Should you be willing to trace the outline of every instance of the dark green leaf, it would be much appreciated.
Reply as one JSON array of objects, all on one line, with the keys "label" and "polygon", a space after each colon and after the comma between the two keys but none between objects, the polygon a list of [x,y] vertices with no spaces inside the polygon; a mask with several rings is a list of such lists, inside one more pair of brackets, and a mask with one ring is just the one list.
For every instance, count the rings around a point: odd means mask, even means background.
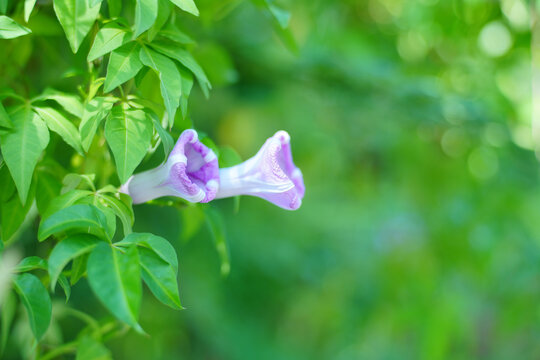
[{"label": "dark green leaf", "polygon": [[95,6],[90,6],[89,0],[53,0],[54,9],[58,19],[65,33],[74,54],[77,52],[83,40],[86,36],[97,18],[100,8],[100,4],[96,4]]},{"label": "dark green leaf", "polygon": [[2,128],[9,129],[10,129],[14,126],[13,125],[9,116],[2,104],[0,102],[0,130],[2,130]]},{"label": "dark green leaf", "polygon": [[137,321],[142,294],[141,276],[139,262],[139,258],[136,246],[132,246],[128,248],[123,252],[116,248],[106,243],[101,243],[92,251],[88,259],[87,268],[89,284],[96,295],[108,310],[120,320],[131,326],[139,332],[144,332]]},{"label": "dark green leaf", "polygon": [[101,240],[94,236],[85,234],[79,234],[68,237],[57,244],[52,251],[49,257],[48,268],[51,284],[51,288],[54,288],[57,280],[64,267],[72,260],[82,255],[91,251]]},{"label": "dark green leaf", "polygon": [[10,39],[25,35],[31,33],[30,29],[27,28],[19,24],[10,18],[4,15],[0,15],[0,39]]},{"label": "dark green leaf", "polygon": [[25,273],[20,275],[15,276],[13,281],[14,287],[27,311],[32,331],[36,339],[40,340],[48,328],[51,318],[51,313],[52,309],[51,300],[46,289],[38,278],[33,275]]},{"label": "dark green leaf", "polygon": [[89,62],[94,60],[118,48],[124,44],[129,40],[130,36],[130,32],[128,32],[123,28],[117,24],[112,23],[105,26],[99,30],[95,37],[92,47],[89,52],[87,59]]},{"label": "dark green leaf", "polygon": [[140,263],[142,271],[142,277],[144,281],[158,300],[167,305],[175,309],[182,309],[179,296],[176,273],[174,268],[157,255],[155,252],[141,247],[139,250],[140,259]]},{"label": "dark green leaf", "polygon": [[142,110],[127,109],[125,104],[119,106],[115,106],[112,110],[105,126],[105,136],[114,156],[117,169],[118,175],[122,183],[125,183],[144,157],[150,146],[152,134],[152,124],[145,114]]},{"label": "dark green leaf", "polygon": [[13,129],[8,132],[4,132],[0,133],[0,146],[5,161],[15,182],[22,203],[25,203],[30,186],[35,166],[42,152],[46,147],[49,141],[49,133],[47,127],[41,118],[31,111],[30,107],[24,107],[10,115],[13,123]]},{"label": "dark green leaf", "polygon": [[109,92],[113,90],[118,86],[131,79],[139,72],[143,65],[139,58],[139,54],[141,47],[137,42],[130,42],[115,50],[111,54],[108,65],[104,91]]},{"label": "dark green leaf", "polygon": [[108,228],[107,220],[104,213],[96,207],[89,204],[76,204],[58,211],[47,218],[41,221],[38,232],[38,240],[41,242],[53,234],[57,234],[68,230],[79,233],[91,233],[105,239],[109,239],[106,229]]}]

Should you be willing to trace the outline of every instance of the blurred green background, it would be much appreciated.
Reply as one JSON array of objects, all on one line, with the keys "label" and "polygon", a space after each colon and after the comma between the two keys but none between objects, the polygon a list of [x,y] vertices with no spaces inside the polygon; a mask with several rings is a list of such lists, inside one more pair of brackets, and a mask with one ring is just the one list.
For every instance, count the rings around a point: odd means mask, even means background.
[{"label": "blurred green background", "polygon": [[[531,135],[530,9],[526,0],[485,1],[481,0],[301,0],[282,3],[291,12],[290,27],[297,44],[297,50],[259,9],[250,2],[200,0],[201,19],[182,17],[179,23],[199,41],[195,53],[214,86],[209,100],[196,88],[190,100],[191,115],[195,128],[208,134],[219,146],[233,146],[245,160],[254,154],[266,139],[280,129],[290,132],[295,163],[302,169],[307,190],[301,209],[290,213],[257,198],[241,198],[239,212],[231,199],[213,202],[224,215],[232,269],[227,277],[220,274],[220,261],[208,229],[200,221],[197,207],[184,210],[146,205],[136,206],[135,231],[156,233],[169,239],[179,251],[180,293],[185,310],[178,313],[162,306],[146,291],[140,324],[152,336],[146,337],[131,333],[107,344],[120,359],[540,359],[540,248],[540,197],[538,164]],[[73,289],[73,305],[86,312],[107,314],[95,298],[89,300],[84,282]]]},{"label": "blurred green background", "polygon": [[232,273],[221,278],[218,259],[206,227],[194,232],[171,208],[137,207],[138,231],[149,230],[178,241],[183,312],[165,311],[148,296],[141,322],[153,336],[146,340],[134,335],[112,345],[124,358],[197,359],[536,359],[540,358],[540,280],[539,275],[540,201],[538,169],[530,131],[530,50],[529,5],[523,1],[436,0],[408,1],[393,0],[343,1],[306,0],[287,3],[292,13],[291,28],[299,47],[296,55],[284,46],[265,17],[250,3],[240,3],[221,21],[210,23],[200,35],[199,57],[215,86],[209,101],[196,94],[191,106],[195,127],[208,133],[220,145],[233,146],[246,160],[278,129],[290,132],[295,161],[303,172],[307,190],[301,210],[289,213],[256,198],[242,198],[238,214],[231,200],[219,201],[226,219]]},{"label": "blurred green background", "polygon": [[292,11],[291,28],[299,47],[296,55],[285,47],[266,18],[252,4],[242,2],[220,21],[210,23],[199,35],[198,56],[215,87],[208,101],[196,93],[191,106],[194,124],[221,145],[233,146],[246,160],[279,128],[290,132],[295,163],[302,169],[307,190],[301,210],[289,213],[257,198],[242,198],[238,214],[231,199],[217,204],[225,215],[231,262],[230,276],[222,277],[211,237],[205,226],[196,232],[171,209],[141,206],[136,209],[138,231],[150,231],[178,241],[181,298],[186,311],[168,311],[147,295],[141,323],[153,337],[146,339],[133,335],[111,345],[122,358],[199,359],[540,359],[540,284],[539,271],[540,208],[539,175],[530,131],[530,50],[529,5],[524,1],[434,0],[412,1],[389,0],[351,1],[304,0],[285,4]]}]

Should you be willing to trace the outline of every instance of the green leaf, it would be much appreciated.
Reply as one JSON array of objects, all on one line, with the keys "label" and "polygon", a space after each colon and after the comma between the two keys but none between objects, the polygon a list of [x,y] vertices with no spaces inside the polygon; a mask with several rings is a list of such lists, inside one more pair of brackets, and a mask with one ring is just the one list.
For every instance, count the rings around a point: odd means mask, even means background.
[{"label": "green leaf", "polygon": [[29,107],[24,107],[11,114],[11,118],[14,125],[12,131],[0,133],[0,147],[5,161],[15,182],[22,203],[25,203],[30,186],[35,166],[42,152],[46,147],[49,141],[49,133],[45,124],[41,118],[31,111]]},{"label": "green leaf", "polygon": [[140,52],[140,59],[143,64],[157,71],[159,75],[161,92],[169,118],[169,125],[173,124],[176,111],[179,105],[179,99],[182,94],[182,79],[177,67],[171,59],[147,48],[142,48]]},{"label": "green leaf", "polygon": [[38,166],[37,176],[36,203],[39,213],[43,216],[49,205],[60,193],[61,187],[61,183],[57,176],[58,174],[53,173],[47,169],[39,170]]},{"label": "green leaf", "polygon": [[89,3],[91,7],[98,5],[102,3],[102,0],[90,0],[90,3]]},{"label": "green leaf", "polygon": [[164,304],[176,309],[182,309],[181,303],[179,297],[177,279],[175,269],[161,258],[154,252],[144,248],[140,248],[139,251],[140,259],[140,263],[142,271],[142,278],[156,298]]},{"label": "green leaf", "polygon": [[32,11],[34,8],[36,1],[37,0],[25,0],[24,5],[24,18],[25,22],[28,22],[30,16]]},{"label": "green leaf", "polygon": [[114,98],[106,97],[96,97],[85,104],[81,122],[79,128],[83,149],[87,152],[97,131],[97,130],[101,122],[109,113],[115,101]]},{"label": "green leaf", "polygon": [[193,0],[172,0],[170,1],[181,9],[194,15],[197,16],[199,15],[199,11],[196,6]]},{"label": "green leaf", "polygon": [[83,106],[78,96],[61,92],[50,88],[47,88],[42,94],[32,100],[32,102],[38,101],[51,100],[57,102],[66,111],[78,118],[82,117],[83,110]]},{"label": "green leaf", "polygon": [[165,24],[170,16],[172,11],[172,5],[169,0],[158,0],[158,12],[157,17],[154,23],[147,33],[150,43]]},{"label": "green leaf", "polygon": [[45,107],[36,107],[34,108],[37,113],[45,122],[51,131],[55,132],[62,137],[64,141],[76,150],[79,154],[84,155],[80,137],[76,127],[66,118],[60,113],[53,108]]},{"label": "green leaf", "polygon": [[83,40],[89,32],[97,17],[100,9],[101,4],[97,4],[94,6],[90,6],[89,0],[53,0],[54,9],[58,19],[65,33],[73,53],[77,52]]},{"label": "green leaf", "polygon": [[98,298],[109,311],[120,320],[131,326],[139,332],[144,332],[137,321],[142,294],[141,278],[138,252],[136,246],[132,246],[122,252],[117,248],[106,243],[101,243],[92,251],[88,259],[87,268],[88,278],[90,286]]},{"label": "green leaf", "polygon": [[10,39],[22,36],[31,33],[30,29],[27,28],[19,24],[10,18],[4,15],[0,15],[0,39]]},{"label": "green leaf", "polygon": [[33,275],[25,273],[14,277],[14,287],[27,311],[31,329],[36,339],[40,340],[48,328],[51,318],[51,313],[52,309],[51,300],[46,289],[38,278]]},{"label": "green leaf", "polygon": [[126,109],[124,104],[122,105],[113,107],[105,126],[105,136],[114,156],[117,169],[118,175],[122,183],[125,183],[142,160],[147,152],[150,146],[152,134],[152,124],[145,114],[143,110]]},{"label": "green leaf", "polygon": [[197,79],[205,96],[208,96],[209,90],[211,89],[211,85],[205,73],[189,51],[183,49],[173,42],[168,40],[156,40],[149,45],[159,52],[171,58],[175,59],[192,72]]},{"label": "green leaf", "polygon": [[77,348],[76,359],[74,360],[113,360],[110,351],[102,344],[89,336],[85,335],[79,340]]},{"label": "green leaf", "polygon": [[94,236],[86,234],[78,234],[69,237],[63,240],[56,245],[49,256],[48,267],[48,271],[50,276],[51,288],[54,289],[56,282],[64,267],[72,260],[94,249],[101,241],[101,240]]},{"label": "green leaf", "polygon": [[47,268],[47,262],[43,259],[37,256],[29,256],[31,257],[27,257],[20,261],[20,263],[15,267],[14,271],[17,272],[25,272],[37,269],[46,270]]},{"label": "green leaf", "polygon": [[96,190],[94,183],[95,178],[95,174],[82,174],[70,173],[65,176],[62,181],[63,186],[61,192],[63,194],[68,192],[81,186],[89,189],[95,192]]},{"label": "green leaf", "polygon": [[178,262],[175,249],[167,240],[159,236],[149,233],[132,233],[126,237],[121,241],[114,244],[120,246],[128,246],[135,244],[148,248],[155,252],[159,257],[172,266],[176,274],[178,270]]},{"label": "green leaf", "polygon": [[7,201],[0,203],[1,212],[0,213],[1,225],[2,223],[1,232],[1,237],[6,241],[10,239],[17,231],[26,218],[26,216],[30,209],[34,199],[35,187],[32,187],[29,193],[29,195],[23,207],[20,200],[15,194]]},{"label": "green leaf", "polygon": [[130,42],[115,50],[111,53],[107,69],[107,73],[105,82],[104,91],[109,92],[113,90],[118,86],[131,79],[139,72],[143,65],[139,58],[139,54],[141,47],[137,42]]},{"label": "green leaf", "polygon": [[15,297],[11,291],[6,294],[1,305],[0,322],[1,320],[0,356],[2,355],[6,347],[9,334],[11,333],[10,331],[11,325],[17,309],[17,305]]},{"label": "green leaf", "polygon": [[74,259],[71,267],[70,282],[72,286],[78,282],[84,275],[86,273],[86,269],[87,261],[89,254],[87,253]]},{"label": "green leaf", "polygon": [[132,232],[132,226],[134,222],[134,215],[132,207],[132,201],[130,195],[119,193],[120,199],[110,195],[99,195],[104,205],[111,209],[115,215],[119,217],[123,225],[124,236],[126,236]]},{"label": "green leaf", "polygon": [[157,18],[158,14],[158,0],[136,0],[135,15],[135,37],[137,37],[142,33],[152,27]]},{"label": "green leaf", "polygon": [[163,145],[163,146],[165,157],[167,157],[171,151],[174,146],[174,141],[170,133],[165,130],[162,126],[160,121],[156,114],[152,113],[151,113],[147,116],[150,116],[154,125],[154,127],[160,138]]},{"label": "green leaf", "polygon": [[110,240],[106,232],[108,226],[105,214],[96,207],[89,204],[76,204],[58,211],[47,218],[41,221],[38,231],[38,240],[42,241],[52,235],[69,230],[79,233],[90,233],[102,238]]},{"label": "green leaf", "polygon": [[89,52],[87,59],[90,62],[118,48],[124,44],[129,40],[130,36],[130,32],[128,32],[123,28],[117,24],[113,23],[110,23],[99,30],[95,37],[93,44]]},{"label": "green leaf", "polygon": [[206,221],[210,232],[214,240],[217,251],[221,261],[221,275],[228,275],[230,271],[230,263],[227,244],[225,234],[225,228],[224,221],[220,213],[210,207],[205,210],[206,216]]},{"label": "green leaf", "polygon": [[173,22],[169,22],[159,33],[159,35],[169,39],[179,44],[188,45],[195,44],[195,41],[189,36],[176,27]]},{"label": "green leaf", "polygon": [[180,71],[182,78],[182,90],[181,105],[182,115],[184,119],[187,117],[188,109],[188,101],[189,95],[193,86],[193,74],[187,71],[188,70],[180,69]]},{"label": "green leaf", "polygon": [[78,201],[92,194],[91,191],[75,189],[66,193],[61,195],[54,198],[46,209],[46,210],[42,215],[42,219],[45,219],[49,217],[60,210],[65,208],[74,204]]},{"label": "green leaf", "polygon": [[8,129],[12,129],[13,125],[9,116],[2,104],[0,102],[0,130],[2,130],[2,128]]}]

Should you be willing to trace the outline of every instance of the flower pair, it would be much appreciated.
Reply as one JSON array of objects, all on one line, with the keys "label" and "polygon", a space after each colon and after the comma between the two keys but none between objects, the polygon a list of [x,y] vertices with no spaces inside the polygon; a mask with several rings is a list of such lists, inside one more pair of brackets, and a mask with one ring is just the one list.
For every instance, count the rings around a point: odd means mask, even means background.
[{"label": "flower pair", "polygon": [[284,131],[279,131],[265,142],[256,155],[242,163],[232,167],[219,169],[218,160],[214,152],[201,142],[196,131],[192,129],[187,129],[181,134],[176,144],[165,163],[156,168],[134,175],[121,187],[121,191],[131,196],[135,204],[144,202],[164,196],[177,196],[191,202],[208,202],[215,199],[241,195],[257,196],[285,209],[294,210],[300,207],[305,190],[302,173],[293,163],[290,145],[290,135]]}]

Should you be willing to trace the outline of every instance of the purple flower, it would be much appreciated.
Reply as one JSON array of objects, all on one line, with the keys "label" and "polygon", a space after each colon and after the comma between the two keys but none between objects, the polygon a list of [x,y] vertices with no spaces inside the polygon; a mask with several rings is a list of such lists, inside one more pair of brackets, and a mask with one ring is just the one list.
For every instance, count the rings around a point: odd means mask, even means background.
[{"label": "purple flower", "polygon": [[214,152],[198,140],[197,132],[191,128],[182,133],[165,163],[153,169],[131,176],[125,184],[119,190],[131,196],[134,204],[141,203],[164,196],[177,196],[191,202],[209,202],[215,198],[219,185],[219,174],[218,161]]},{"label": "purple flower", "polygon": [[228,168],[219,169],[220,186],[215,198],[222,198],[240,195],[250,195],[259,197],[271,202],[280,207],[290,210],[295,210],[300,207],[305,190],[302,173],[293,163],[290,144],[290,135],[285,131],[278,131],[275,135],[267,140],[255,156],[238,165]]}]

